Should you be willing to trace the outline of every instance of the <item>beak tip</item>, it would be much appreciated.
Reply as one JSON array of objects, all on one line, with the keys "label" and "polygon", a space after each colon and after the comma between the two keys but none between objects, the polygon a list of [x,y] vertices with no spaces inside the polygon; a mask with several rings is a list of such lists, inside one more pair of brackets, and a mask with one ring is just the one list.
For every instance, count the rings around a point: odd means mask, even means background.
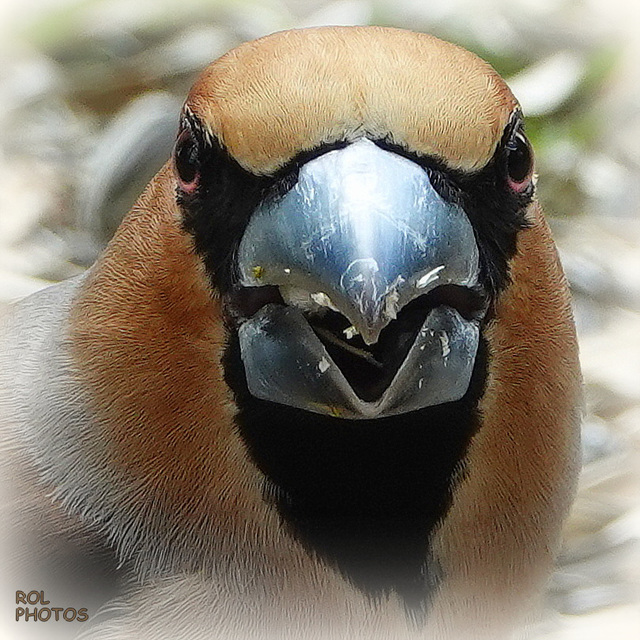
[{"label": "beak tip", "polygon": [[353,318],[354,324],[367,345],[375,344],[379,339],[381,332],[391,321],[396,319],[399,309],[401,308],[400,299],[396,288],[387,287],[385,294],[374,300],[368,299],[360,299],[357,308],[356,317]]},{"label": "beak tip", "polygon": [[364,342],[368,347],[378,342],[380,331],[375,330],[364,330],[360,332]]}]

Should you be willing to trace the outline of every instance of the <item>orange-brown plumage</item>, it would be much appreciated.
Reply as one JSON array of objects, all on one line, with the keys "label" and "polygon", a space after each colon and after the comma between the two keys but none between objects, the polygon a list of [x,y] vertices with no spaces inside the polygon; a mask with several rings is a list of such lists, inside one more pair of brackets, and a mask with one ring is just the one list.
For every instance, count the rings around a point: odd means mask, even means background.
[{"label": "orange-brown plumage", "polygon": [[370,27],[296,30],[279,33],[240,46],[213,63],[200,77],[189,94],[186,106],[195,112],[242,165],[257,173],[271,173],[301,151],[346,137],[353,139],[362,135],[385,136],[415,152],[440,157],[451,167],[472,170],[482,167],[490,158],[513,109],[517,104],[506,85],[491,67],[469,52],[425,34],[393,29]]}]

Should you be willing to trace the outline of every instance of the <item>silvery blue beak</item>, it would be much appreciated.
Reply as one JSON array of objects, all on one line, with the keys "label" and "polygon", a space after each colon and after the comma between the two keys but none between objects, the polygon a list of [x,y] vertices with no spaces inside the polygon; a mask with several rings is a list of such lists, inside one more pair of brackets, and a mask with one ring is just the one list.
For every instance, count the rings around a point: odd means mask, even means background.
[{"label": "silvery blue beak", "polygon": [[413,161],[381,148],[365,138],[342,149],[328,152],[301,167],[297,184],[282,197],[265,202],[253,215],[240,242],[237,260],[241,288],[256,291],[261,287],[278,288],[282,302],[265,305],[239,324],[239,341],[249,389],[256,397],[324,414],[352,419],[384,417],[462,398],[468,387],[478,346],[480,313],[466,314],[455,301],[465,300],[478,289],[479,257],[473,229],[462,208],[444,201],[434,189],[425,170]]}]

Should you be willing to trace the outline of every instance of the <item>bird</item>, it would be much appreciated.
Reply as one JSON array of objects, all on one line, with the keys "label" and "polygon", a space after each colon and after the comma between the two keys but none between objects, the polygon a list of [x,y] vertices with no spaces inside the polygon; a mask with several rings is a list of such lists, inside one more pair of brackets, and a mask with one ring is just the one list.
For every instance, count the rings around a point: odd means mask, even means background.
[{"label": "bird", "polygon": [[[50,635],[55,628],[92,639],[423,638],[428,639],[509,638],[529,620],[550,573],[577,481],[582,384],[569,290],[536,194],[535,162],[521,107],[502,78],[478,56],[429,34],[372,26],[304,28],[280,32],[237,46],[202,71],[185,100],[171,157],[143,192],[96,263],[83,275],[49,287],[16,304],[4,319],[1,353],[3,462],[8,496],[4,520],[16,545],[8,589],[44,589],[47,600],[87,609],[86,621],[39,624]],[[22,619],[12,629],[34,629]]]}]

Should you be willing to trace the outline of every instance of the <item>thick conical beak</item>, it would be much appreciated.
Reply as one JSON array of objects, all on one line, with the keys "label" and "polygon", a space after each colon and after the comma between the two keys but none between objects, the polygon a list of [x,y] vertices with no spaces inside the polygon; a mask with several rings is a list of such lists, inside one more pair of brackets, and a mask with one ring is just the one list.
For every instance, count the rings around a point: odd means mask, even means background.
[{"label": "thick conical beak", "polygon": [[[344,148],[329,152],[309,162],[300,169],[298,183],[282,197],[266,202],[255,212],[242,238],[237,259],[241,285],[245,287],[278,286],[284,302],[302,313],[313,313],[329,308],[345,316],[351,324],[352,335],[359,334],[366,345],[377,344],[381,333],[407,304],[440,285],[475,286],[478,281],[478,251],[472,226],[462,208],[444,201],[433,187],[425,170],[411,160],[382,149],[368,139],[362,139]],[[246,372],[266,360],[273,372],[284,353],[258,353],[262,347],[248,324],[240,333]],[[308,399],[286,403],[310,408]],[[310,353],[330,361],[312,344]],[[291,336],[293,319],[290,313],[286,318]],[[259,326],[266,327],[263,317]],[[261,397],[270,395],[263,391]]]},{"label": "thick conical beak", "polygon": [[424,169],[410,160],[381,149],[369,140],[363,139],[345,148],[327,153],[302,167],[297,184],[280,200],[266,204],[256,212],[246,230],[240,248],[238,262],[243,286],[279,285],[284,298],[302,304],[306,294],[310,308],[315,303],[335,308],[348,318],[367,344],[375,343],[383,329],[404,305],[438,285],[452,283],[468,287],[475,284],[478,270],[478,253],[472,228],[464,212],[458,207],[445,203],[433,188]]}]

